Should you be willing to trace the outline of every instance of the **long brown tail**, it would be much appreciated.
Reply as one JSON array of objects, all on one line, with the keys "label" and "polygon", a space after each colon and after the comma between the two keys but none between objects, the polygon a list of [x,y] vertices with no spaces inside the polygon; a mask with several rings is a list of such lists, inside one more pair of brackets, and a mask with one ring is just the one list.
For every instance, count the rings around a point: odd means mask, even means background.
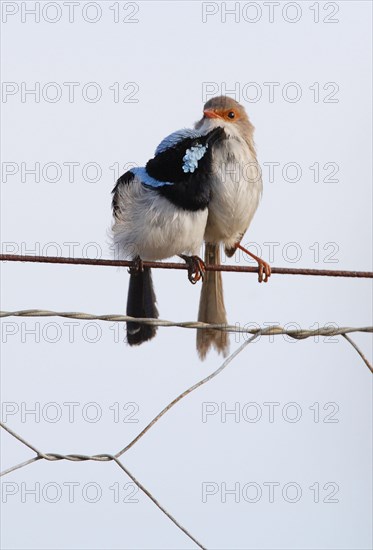
[{"label": "long brown tail", "polygon": [[[226,312],[224,302],[224,298],[221,272],[215,271],[206,271],[201,292],[198,317],[198,321],[217,324],[227,324]],[[225,357],[229,353],[229,337],[227,332],[210,329],[197,329],[197,350],[201,360],[205,359],[207,353],[212,346]],[[220,246],[215,244],[206,243],[205,248],[205,264],[220,264]]]}]

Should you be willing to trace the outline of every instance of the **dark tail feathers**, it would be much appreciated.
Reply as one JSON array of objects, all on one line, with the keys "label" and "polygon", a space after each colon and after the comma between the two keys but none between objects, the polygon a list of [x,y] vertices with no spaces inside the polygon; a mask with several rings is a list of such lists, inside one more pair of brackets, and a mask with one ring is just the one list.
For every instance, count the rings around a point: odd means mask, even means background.
[{"label": "dark tail feathers", "polygon": [[[139,318],[158,318],[158,311],[156,305],[156,298],[153,285],[151,272],[150,268],[144,267],[142,271],[140,270],[130,275],[127,304],[127,315]],[[138,345],[153,338],[156,333],[157,327],[133,322],[127,322],[127,338],[129,346]]]}]

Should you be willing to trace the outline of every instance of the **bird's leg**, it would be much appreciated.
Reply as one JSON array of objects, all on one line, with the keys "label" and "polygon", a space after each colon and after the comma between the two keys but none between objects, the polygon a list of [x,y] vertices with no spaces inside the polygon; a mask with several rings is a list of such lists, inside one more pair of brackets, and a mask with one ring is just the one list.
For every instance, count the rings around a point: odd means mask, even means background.
[{"label": "bird's leg", "polygon": [[235,247],[246,253],[258,262],[258,280],[261,284],[262,281],[267,282],[269,277],[271,276],[271,268],[269,264],[243,247],[240,243],[236,243]]},{"label": "bird's leg", "polygon": [[144,270],[143,262],[140,256],[136,256],[133,261],[131,266],[129,267],[128,272],[129,274],[134,275],[138,274],[139,272],[143,272]]},{"label": "bird's leg", "polygon": [[205,264],[202,259],[195,255],[189,256],[181,254],[179,256],[185,261],[188,267],[188,278],[191,283],[194,284],[198,282],[201,278],[203,280],[206,269]]}]

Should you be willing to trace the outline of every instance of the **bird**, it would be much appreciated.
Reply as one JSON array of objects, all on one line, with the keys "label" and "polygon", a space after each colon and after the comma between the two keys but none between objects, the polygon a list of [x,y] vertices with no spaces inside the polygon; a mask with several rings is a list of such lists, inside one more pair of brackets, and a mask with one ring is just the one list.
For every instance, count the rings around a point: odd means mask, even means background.
[{"label": "bird", "polygon": [[[244,248],[241,244],[242,239],[250,224],[259,204],[263,188],[253,137],[254,127],[249,119],[244,107],[234,99],[227,96],[218,96],[211,99],[204,104],[202,118],[195,123],[195,129],[202,133],[208,133],[220,128],[224,130],[224,137],[215,143],[212,153],[211,182],[211,196],[208,208],[208,216],[204,235],[205,251],[204,260],[207,265],[220,264],[220,246],[224,246],[226,256],[232,257],[239,248],[258,262],[258,280],[267,282],[271,274],[271,269],[269,264]],[[221,271],[206,271],[202,284],[198,316],[198,322],[227,325],[227,318],[223,291]],[[200,359],[204,359],[212,347],[225,356],[229,353],[229,340],[227,332],[210,329],[197,329],[197,349]]]},{"label": "bird", "polygon": [[[199,256],[204,237],[208,215],[208,207],[211,196],[212,168],[212,156],[215,143],[225,138],[224,129],[220,127],[208,129],[185,128],[174,132],[161,141],[155,151],[154,157],[143,166],[131,168],[118,179],[112,191],[112,206],[113,218],[112,231],[113,245],[118,257],[131,260],[126,313],[130,317],[155,319],[159,316],[150,268],[143,265],[143,261],[153,261],[162,260],[176,255],[180,256],[188,265],[188,278],[193,285],[204,276],[205,264]],[[127,341],[130,346],[138,345],[154,338],[157,329],[155,325],[128,321],[127,326]]]}]

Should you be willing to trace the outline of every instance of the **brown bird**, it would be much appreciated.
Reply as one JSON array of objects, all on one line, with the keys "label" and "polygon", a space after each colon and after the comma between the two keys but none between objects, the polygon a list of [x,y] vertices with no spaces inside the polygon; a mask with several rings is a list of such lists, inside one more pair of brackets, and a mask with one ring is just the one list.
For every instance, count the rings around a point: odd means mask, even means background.
[{"label": "brown bird", "polygon": [[[225,138],[218,141],[214,146],[212,154],[211,187],[211,196],[208,208],[208,217],[204,235],[206,264],[220,264],[220,244],[224,246],[225,254],[231,258],[238,248],[258,261],[259,272],[258,276],[259,282],[267,282],[272,272],[269,264],[245,249],[240,243],[251,222],[259,203],[262,192],[262,181],[253,139],[254,128],[249,119],[243,106],[231,98],[223,96],[210,99],[204,106],[203,117],[195,124],[195,128],[204,134],[218,127],[223,128]],[[200,300],[198,320],[207,323],[227,324],[227,319],[223,291],[221,272],[207,271],[204,278]],[[228,332],[206,329],[197,331],[197,348],[200,358],[204,359],[209,349],[213,347],[225,356],[229,349]]]}]

